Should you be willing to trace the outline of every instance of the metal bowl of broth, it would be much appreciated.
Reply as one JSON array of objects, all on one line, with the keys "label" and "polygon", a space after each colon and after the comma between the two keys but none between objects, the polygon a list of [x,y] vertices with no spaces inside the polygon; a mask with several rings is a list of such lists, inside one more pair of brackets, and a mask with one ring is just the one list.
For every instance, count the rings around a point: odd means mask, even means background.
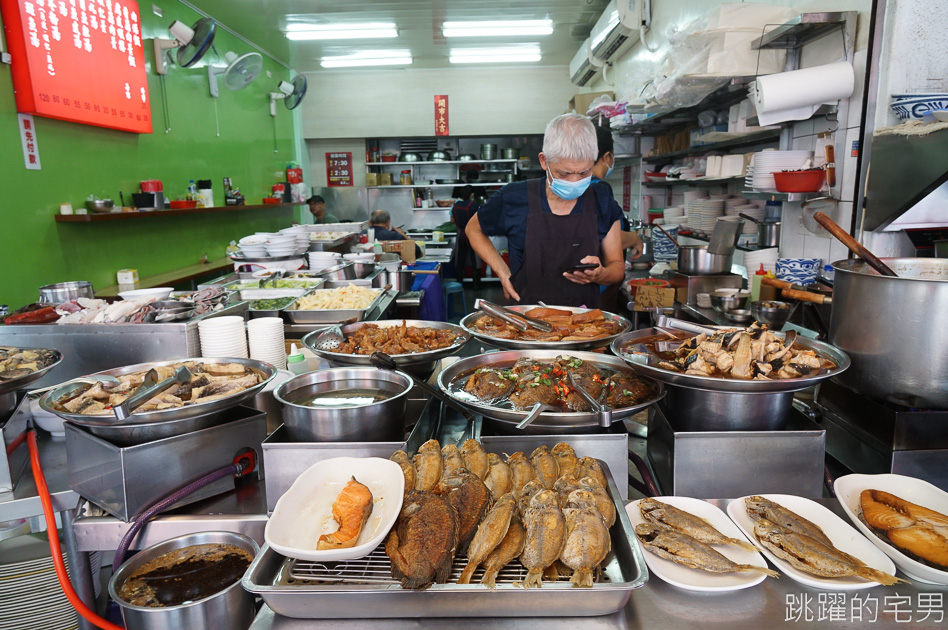
[{"label": "metal bowl of broth", "polygon": [[396,441],[404,438],[403,418],[408,394],[413,384],[411,378],[403,372],[366,367],[346,367],[310,372],[286,381],[274,391],[274,398],[281,403],[284,424],[291,440],[298,442],[341,442]]}]

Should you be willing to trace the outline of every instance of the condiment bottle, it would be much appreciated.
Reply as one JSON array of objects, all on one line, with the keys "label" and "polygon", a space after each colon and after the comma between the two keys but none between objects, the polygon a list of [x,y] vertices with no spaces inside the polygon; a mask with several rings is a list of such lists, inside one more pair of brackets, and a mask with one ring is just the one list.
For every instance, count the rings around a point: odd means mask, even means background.
[{"label": "condiment bottle", "polygon": [[[763,283],[760,285],[759,298],[762,301],[772,301],[777,299],[777,292],[775,287]],[[771,278],[775,277],[772,272],[768,272],[765,277]]]},{"label": "condiment bottle", "polygon": [[297,375],[306,373],[310,371],[307,360],[296,345],[292,343],[290,352],[287,358],[287,369]]},{"label": "condiment bottle", "polygon": [[754,302],[760,300],[760,294],[762,286],[761,281],[768,273],[764,270],[763,264],[760,264],[760,268],[757,270],[752,278],[751,291],[751,301]]}]

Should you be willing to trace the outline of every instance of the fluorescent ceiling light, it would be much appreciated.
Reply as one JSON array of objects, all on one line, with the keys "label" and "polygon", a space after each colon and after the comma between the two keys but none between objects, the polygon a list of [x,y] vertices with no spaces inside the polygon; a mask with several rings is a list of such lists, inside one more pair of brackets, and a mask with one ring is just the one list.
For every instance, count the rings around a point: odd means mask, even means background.
[{"label": "fluorescent ceiling light", "polygon": [[397,50],[393,51],[364,51],[348,55],[321,58],[320,65],[325,68],[335,68],[367,66],[411,65],[413,60],[410,51],[404,50]]},{"label": "fluorescent ceiling light", "polygon": [[549,19],[537,20],[482,21],[460,22],[444,22],[442,26],[442,33],[444,37],[485,37],[531,35],[539,36],[553,34],[553,21]]},{"label": "fluorescent ceiling light", "polygon": [[542,60],[538,43],[532,45],[484,48],[450,49],[449,63],[502,63],[525,62],[536,62]]},{"label": "fluorescent ceiling light", "polygon": [[317,25],[302,23],[291,23],[286,26],[286,38],[293,40],[329,40],[352,39],[396,38],[398,34],[395,23],[373,23],[351,24]]}]

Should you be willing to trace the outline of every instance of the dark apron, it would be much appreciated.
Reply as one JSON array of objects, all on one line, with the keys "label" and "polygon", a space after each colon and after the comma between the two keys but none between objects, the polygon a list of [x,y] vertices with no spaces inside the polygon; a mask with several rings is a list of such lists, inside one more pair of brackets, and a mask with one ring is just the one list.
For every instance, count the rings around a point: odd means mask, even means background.
[{"label": "dark apron", "polygon": [[582,285],[572,282],[561,274],[580,263],[581,259],[590,255],[600,256],[601,246],[598,231],[597,205],[594,192],[590,186],[581,197],[581,209],[566,215],[557,215],[543,210],[542,201],[545,195],[545,179],[534,179],[527,182],[528,211],[523,259],[521,266],[511,279],[514,288],[520,297],[520,304],[537,304],[540,300],[550,305],[599,307],[601,298],[599,285],[594,283]]}]

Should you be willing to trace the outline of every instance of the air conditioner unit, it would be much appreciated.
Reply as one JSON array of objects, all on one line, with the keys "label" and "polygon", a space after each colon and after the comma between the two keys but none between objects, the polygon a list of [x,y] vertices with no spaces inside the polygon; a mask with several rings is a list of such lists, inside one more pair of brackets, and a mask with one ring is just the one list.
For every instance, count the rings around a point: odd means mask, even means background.
[{"label": "air conditioner unit", "polygon": [[648,25],[650,12],[646,6],[651,0],[611,0],[604,11],[592,29],[588,40],[592,57],[604,62],[610,60],[622,46],[630,46],[639,40],[641,27]]},{"label": "air conditioner unit", "polygon": [[570,63],[569,68],[571,81],[578,86],[584,86],[595,76],[602,67],[605,64],[591,55],[590,48],[590,40],[588,39],[583,43]]}]

